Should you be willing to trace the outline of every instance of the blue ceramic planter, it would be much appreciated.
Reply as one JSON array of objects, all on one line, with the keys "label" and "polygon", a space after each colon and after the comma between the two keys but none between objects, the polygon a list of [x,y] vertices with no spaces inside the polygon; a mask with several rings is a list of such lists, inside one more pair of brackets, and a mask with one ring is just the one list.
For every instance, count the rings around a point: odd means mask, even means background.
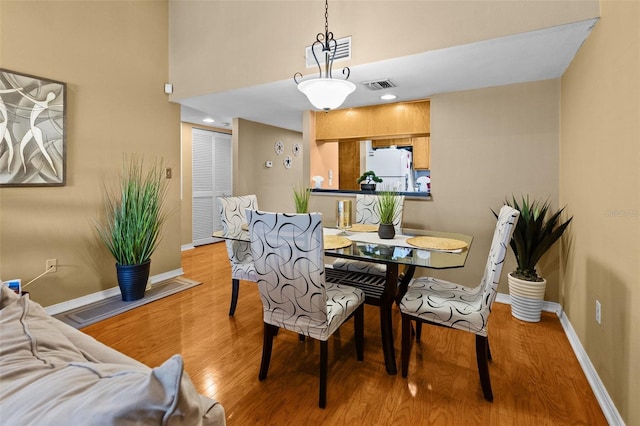
[{"label": "blue ceramic planter", "polygon": [[122,265],[116,264],[118,282],[120,289],[123,301],[132,301],[140,299],[144,297],[145,291],[149,276],[150,270],[150,261],[145,263],[136,265]]}]

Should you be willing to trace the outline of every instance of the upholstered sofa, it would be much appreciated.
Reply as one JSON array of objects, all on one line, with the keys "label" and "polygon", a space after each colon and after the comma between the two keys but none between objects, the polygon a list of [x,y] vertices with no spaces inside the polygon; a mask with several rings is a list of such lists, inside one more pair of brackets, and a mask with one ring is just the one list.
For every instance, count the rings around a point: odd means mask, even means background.
[{"label": "upholstered sofa", "polygon": [[0,423],[4,425],[140,425],[225,425],[224,408],[217,402],[198,393],[184,369],[181,355],[175,355],[156,368],[150,368],[101,343],[89,336],[59,321],[47,314],[40,305],[30,300],[28,295],[20,296],[1,284],[0,312]]}]

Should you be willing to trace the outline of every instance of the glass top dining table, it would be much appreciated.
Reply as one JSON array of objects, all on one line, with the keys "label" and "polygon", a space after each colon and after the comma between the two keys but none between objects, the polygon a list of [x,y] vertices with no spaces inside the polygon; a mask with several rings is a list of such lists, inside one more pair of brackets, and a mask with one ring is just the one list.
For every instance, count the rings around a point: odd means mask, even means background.
[{"label": "glass top dining table", "polygon": [[[343,232],[334,228],[325,227],[323,231],[324,235],[339,235],[347,238],[351,243],[343,248],[324,248],[325,256],[375,263],[386,264],[386,277],[377,277],[361,272],[356,273],[327,268],[326,281],[351,285],[361,288],[366,294],[366,303],[380,307],[380,315],[382,343],[386,369],[389,375],[397,374],[393,336],[392,311],[393,304],[405,291],[415,272],[416,267],[435,269],[462,268],[465,264],[474,237],[468,235],[457,233],[405,228],[392,239],[380,239],[375,232]],[[413,246],[411,238],[419,236],[455,240],[464,242],[465,248],[451,250],[433,249]],[[213,232],[213,237],[242,241],[250,241],[249,231],[244,227]],[[380,288],[374,288],[376,279],[379,280]],[[404,266],[402,274],[398,273],[402,264]]]}]

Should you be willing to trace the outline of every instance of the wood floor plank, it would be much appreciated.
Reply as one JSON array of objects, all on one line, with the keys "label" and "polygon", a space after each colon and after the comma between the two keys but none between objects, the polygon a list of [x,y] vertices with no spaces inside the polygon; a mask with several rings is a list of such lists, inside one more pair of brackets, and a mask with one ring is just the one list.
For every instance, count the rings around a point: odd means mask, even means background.
[{"label": "wood floor plank", "polygon": [[[219,400],[225,408],[229,425],[351,424],[360,425],[411,425],[422,424],[445,425],[607,425],[604,416],[555,314],[543,313],[541,323],[524,323],[511,316],[509,306],[496,303],[488,326],[493,361],[489,364],[495,402],[489,403],[483,399],[476,366],[474,336],[469,333],[424,325],[421,342],[413,342],[408,379],[386,374],[382,352],[378,308],[365,306],[365,359],[361,363],[356,360],[353,323],[347,322],[330,341],[327,409],[318,409],[319,344],[311,339],[301,344],[296,334],[283,331],[275,338],[271,366],[266,381],[258,381],[262,342],[262,309],[256,283],[241,282],[238,306],[234,317],[228,316],[231,287],[230,268],[223,242],[183,252],[182,266],[186,276],[203,284],[87,327],[83,332],[150,366],[158,366],[176,352],[182,354],[187,371],[199,392]],[[400,313],[395,307],[393,313],[396,360],[400,363]]]}]

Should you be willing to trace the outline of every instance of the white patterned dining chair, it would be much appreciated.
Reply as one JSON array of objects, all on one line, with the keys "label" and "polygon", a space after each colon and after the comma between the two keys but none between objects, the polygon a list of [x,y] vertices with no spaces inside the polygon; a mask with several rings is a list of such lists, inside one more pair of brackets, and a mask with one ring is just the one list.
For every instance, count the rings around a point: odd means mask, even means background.
[{"label": "white patterned dining chair", "polygon": [[[232,289],[229,316],[233,316],[235,312],[239,293],[239,280],[257,282],[253,260],[248,242],[231,240],[227,239],[225,242],[230,263],[232,270]],[[234,197],[217,197],[217,201],[224,233],[231,229],[240,229],[243,225],[247,227],[246,209],[258,209],[257,199],[256,195],[246,195]]]},{"label": "white patterned dining chair", "polygon": [[[411,280],[406,291],[399,304],[402,317],[402,347],[401,351],[402,367],[402,376],[407,377],[408,373],[411,345],[411,321],[453,328],[475,334],[476,338],[476,359],[484,398],[488,401],[494,401],[490,380],[488,362],[491,358],[488,339],[488,321],[492,306],[495,299],[503,265],[513,230],[519,216],[519,211],[505,205],[500,210],[483,276],[479,285],[473,288],[430,277],[420,277]],[[415,336],[419,341],[419,331]]]},{"label": "white patterned dining chair", "polygon": [[[380,224],[379,204],[377,195],[367,194],[356,194],[356,219],[355,223],[376,225]],[[366,262],[348,259],[339,258],[334,261],[332,267],[336,269],[352,271],[365,273],[382,276],[386,275],[386,266],[381,263]],[[395,230],[397,234],[401,234],[404,200],[404,196],[398,196],[400,199],[399,207],[393,222]]]},{"label": "white patterned dining chair", "polygon": [[252,253],[258,280],[258,286],[263,306],[264,336],[262,357],[259,375],[260,382],[266,379],[270,362],[274,336],[282,328],[320,341],[320,375],[319,406],[323,409],[326,405],[327,372],[328,364],[328,339],[348,318],[354,316],[356,353],[359,361],[363,361],[364,337],[364,293],[358,288],[325,282],[322,215],[318,213],[304,214],[273,213],[247,210]]}]

